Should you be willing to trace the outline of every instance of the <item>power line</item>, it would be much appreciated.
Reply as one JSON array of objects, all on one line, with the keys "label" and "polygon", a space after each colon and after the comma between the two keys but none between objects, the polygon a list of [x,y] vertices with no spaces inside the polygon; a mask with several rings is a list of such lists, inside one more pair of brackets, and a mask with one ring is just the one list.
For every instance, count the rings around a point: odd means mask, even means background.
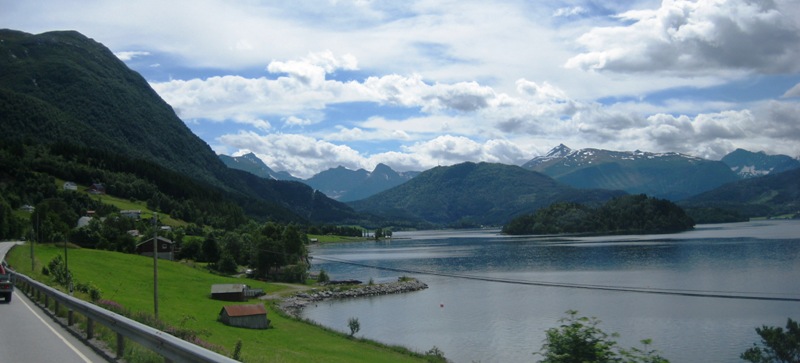
[{"label": "power line", "polygon": [[745,292],[725,291],[715,291],[676,289],[669,289],[619,286],[552,282],[524,280],[451,273],[426,270],[415,270],[369,265],[341,259],[326,257],[312,256],[313,259],[362,267],[388,271],[439,276],[473,280],[535,286],[569,288],[595,290],[638,293],[656,294],[682,296],[716,298],[773,301],[800,302],[800,297],[772,296],[757,295]]}]

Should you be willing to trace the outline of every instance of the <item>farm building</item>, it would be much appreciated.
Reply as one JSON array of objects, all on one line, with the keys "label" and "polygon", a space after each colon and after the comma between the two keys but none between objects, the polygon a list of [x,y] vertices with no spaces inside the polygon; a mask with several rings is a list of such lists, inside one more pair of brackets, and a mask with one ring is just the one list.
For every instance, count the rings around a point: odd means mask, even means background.
[{"label": "farm building", "polygon": [[233,301],[245,301],[249,298],[259,296],[264,294],[263,289],[251,289],[248,285],[242,284],[214,284],[211,288],[211,298],[216,300]]},{"label": "farm building", "polygon": [[218,320],[229,326],[240,327],[255,329],[267,329],[271,323],[267,317],[267,312],[263,304],[253,304],[251,305],[238,305],[224,306],[219,313]]},{"label": "farm building", "polygon": [[[166,238],[159,236],[157,245],[158,247],[158,258],[170,260],[174,260],[174,243],[170,240]],[[153,257],[153,237],[136,245],[136,249],[135,250],[137,254],[145,256]]]}]

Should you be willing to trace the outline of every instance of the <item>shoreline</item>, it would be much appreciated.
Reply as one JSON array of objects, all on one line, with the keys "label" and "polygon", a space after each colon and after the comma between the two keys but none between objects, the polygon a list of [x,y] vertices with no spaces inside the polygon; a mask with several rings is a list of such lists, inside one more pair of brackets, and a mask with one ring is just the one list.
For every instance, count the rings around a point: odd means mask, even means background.
[{"label": "shoreline", "polygon": [[411,292],[422,290],[428,288],[428,285],[414,278],[401,278],[399,281],[387,283],[359,286],[351,289],[353,285],[345,286],[326,286],[321,289],[314,288],[309,290],[301,291],[280,300],[276,306],[285,313],[299,319],[302,310],[309,304],[331,299],[344,299],[377,296]]}]

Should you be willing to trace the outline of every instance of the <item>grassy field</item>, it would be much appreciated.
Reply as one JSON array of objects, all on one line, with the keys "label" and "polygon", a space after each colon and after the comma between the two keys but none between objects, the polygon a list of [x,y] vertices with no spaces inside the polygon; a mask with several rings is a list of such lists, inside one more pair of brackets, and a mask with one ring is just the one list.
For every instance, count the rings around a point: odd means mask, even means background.
[{"label": "grassy field", "polygon": [[[422,362],[423,358],[398,349],[356,339],[280,315],[267,302],[268,316],[273,328],[265,330],[254,330],[230,327],[216,321],[218,315],[224,304],[231,304],[209,299],[211,285],[217,283],[246,283],[252,287],[264,289],[267,294],[279,293],[290,288],[281,285],[214,275],[202,269],[176,262],[159,260],[159,313],[161,320],[178,327],[188,328],[205,333],[200,335],[202,339],[225,348],[230,355],[238,339],[243,342],[241,356],[245,362]],[[90,282],[102,290],[102,299],[115,301],[131,311],[153,313],[153,269],[152,258],[114,252],[75,248],[68,248],[68,263],[75,279],[80,282]],[[63,245],[36,245],[35,254],[37,262],[32,272],[30,260],[30,245],[16,246],[7,258],[10,264],[22,273],[47,282],[48,277],[41,274],[42,267],[54,257],[63,253]],[[347,317],[342,316],[342,331],[347,330]],[[250,303],[261,302],[252,299]]]}]

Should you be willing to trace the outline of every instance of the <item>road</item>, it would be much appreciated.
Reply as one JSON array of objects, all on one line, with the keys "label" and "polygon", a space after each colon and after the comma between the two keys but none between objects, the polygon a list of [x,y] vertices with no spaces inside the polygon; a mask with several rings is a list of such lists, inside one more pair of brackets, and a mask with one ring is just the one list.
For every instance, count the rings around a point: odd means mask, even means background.
[{"label": "road", "polygon": [[[107,361],[55,322],[35,305],[23,294],[15,290],[11,303],[0,303],[0,362],[30,362],[99,363]],[[7,251],[16,243],[12,242],[0,242],[0,258],[4,258]]]}]

